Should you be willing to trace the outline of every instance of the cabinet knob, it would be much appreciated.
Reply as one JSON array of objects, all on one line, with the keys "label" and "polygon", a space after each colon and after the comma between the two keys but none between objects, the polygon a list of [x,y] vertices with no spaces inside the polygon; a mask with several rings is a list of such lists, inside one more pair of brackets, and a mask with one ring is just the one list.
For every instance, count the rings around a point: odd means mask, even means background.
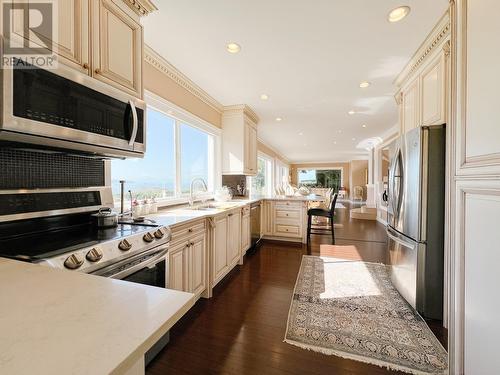
[{"label": "cabinet knob", "polygon": [[98,68],[97,69],[96,68],[94,72],[96,73],[94,74],[100,74],[101,72],[102,71]]},{"label": "cabinet knob", "polygon": [[188,230],[189,233],[193,232],[193,230],[194,229],[190,228]]},{"label": "cabinet knob", "polygon": [[88,70],[89,69],[89,65],[86,63],[85,63],[82,65],[83,69]]},{"label": "cabinet knob", "polygon": [[190,242],[190,246],[194,246],[194,242]]}]

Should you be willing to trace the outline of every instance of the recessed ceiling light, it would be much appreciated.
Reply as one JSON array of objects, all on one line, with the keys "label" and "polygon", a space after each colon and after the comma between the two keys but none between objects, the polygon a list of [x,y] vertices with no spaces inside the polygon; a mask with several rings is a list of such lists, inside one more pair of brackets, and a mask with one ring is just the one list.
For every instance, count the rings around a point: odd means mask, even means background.
[{"label": "recessed ceiling light", "polygon": [[406,17],[410,12],[411,8],[408,6],[401,6],[394,9],[389,13],[388,18],[389,22],[396,22],[400,21]]},{"label": "recessed ceiling light", "polygon": [[357,139],[353,137],[352,140],[353,141],[355,141]]},{"label": "recessed ceiling light", "polygon": [[351,110],[347,113],[350,115],[354,115],[356,112],[353,110]]},{"label": "recessed ceiling light", "polygon": [[335,141],[333,141],[333,144],[337,144],[337,142]]},{"label": "recessed ceiling light", "polygon": [[270,97],[266,94],[261,94],[260,97],[261,100],[268,100],[269,98]]},{"label": "recessed ceiling light", "polygon": [[283,119],[280,117],[276,117],[276,119],[274,119],[278,122],[281,122]]},{"label": "recessed ceiling light", "polygon": [[341,134],[342,132],[342,130],[338,130],[338,133]]},{"label": "recessed ceiling light", "polygon": [[367,81],[364,81],[360,83],[359,86],[361,88],[368,88],[371,84],[371,83]]},{"label": "recessed ceiling light", "polygon": [[366,125],[364,124],[361,126],[364,128],[366,128]]},{"label": "recessed ceiling light", "polygon": [[238,44],[233,42],[226,44],[226,48],[229,53],[235,54],[239,52],[240,52],[241,48],[242,47]]},{"label": "recessed ceiling light", "polygon": [[303,136],[303,132],[299,132],[298,134],[299,136]]}]

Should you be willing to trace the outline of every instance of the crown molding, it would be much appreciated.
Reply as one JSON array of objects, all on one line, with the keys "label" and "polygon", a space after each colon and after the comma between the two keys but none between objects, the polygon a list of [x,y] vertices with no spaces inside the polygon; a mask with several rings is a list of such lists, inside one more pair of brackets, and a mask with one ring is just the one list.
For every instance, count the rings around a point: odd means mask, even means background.
[{"label": "crown molding", "polygon": [[223,109],[225,115],[228,115],[237,114],[242,112],[253,121],[256,125],[258,124],[260,120],[258,116],[248,105],[244,104],[238,104],[236,105],[224,106]]},{"label": "crown molding", "polygon": [[185,89],[200,100],[214,109],[219,113],[222,113],[224,107],[215,99],[202,89],[155,51],[147,45],[144,46],[144,60],[166,75],[176,83]]},{"label": "crown molding", "polygon": [[140,16],[145,16],[157,10],[159,10],[158,9],[151,0],[125,0],[124,1],[134,12]]},{"label": "crown molding", "polygon": [[[432,30],[405,67],[399,74],[394,82],[396,86],[400,87],[409,79],[413,72],[415,72],[431,54],[446,42],[450,38],[451,30],[450,18],[449,11],[447,11]],[[446,54],[446,46],[444,46],[444,50]]]}]

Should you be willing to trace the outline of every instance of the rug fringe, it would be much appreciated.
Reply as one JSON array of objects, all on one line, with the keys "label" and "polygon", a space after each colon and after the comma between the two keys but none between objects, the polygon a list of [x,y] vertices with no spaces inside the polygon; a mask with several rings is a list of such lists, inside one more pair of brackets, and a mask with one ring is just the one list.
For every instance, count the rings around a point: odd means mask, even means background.
[{"label": "rug fringe", "polygon": [[414,375],[427,375],[431,374],[440,375],[445,375],[449,373],[447,371],[430,373],[412,369],[407,367],[397,365],[371,358],[348,353],[346,352],[329,349],[324,348],[305,344],[292,340],[284,338],[283,342],[311,351],[319,352],[326,355],[332,355],[346,359],[353,360],[369,364],[375,365],[382,368],[386,368],[390,370],[399,371]]}]

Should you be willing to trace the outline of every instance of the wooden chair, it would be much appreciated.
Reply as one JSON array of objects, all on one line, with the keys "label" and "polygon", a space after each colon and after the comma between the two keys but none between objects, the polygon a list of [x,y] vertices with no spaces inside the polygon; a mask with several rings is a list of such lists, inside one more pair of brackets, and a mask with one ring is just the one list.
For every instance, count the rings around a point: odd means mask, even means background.
[{"label": "wooden chair", "polygon": [[[314,208],[308,209],[307,242],[309,244],[311,234],[329,235],[331,234],[332,238],[332,244],[335,244],[334,223],[335,207],[338,195],[336,192],[330,199],[330,204],[328,209]],[[313,216],[321,217],[325,217],[328,219],[326,228],[324,227],[312,226],[312,220]]]}]

